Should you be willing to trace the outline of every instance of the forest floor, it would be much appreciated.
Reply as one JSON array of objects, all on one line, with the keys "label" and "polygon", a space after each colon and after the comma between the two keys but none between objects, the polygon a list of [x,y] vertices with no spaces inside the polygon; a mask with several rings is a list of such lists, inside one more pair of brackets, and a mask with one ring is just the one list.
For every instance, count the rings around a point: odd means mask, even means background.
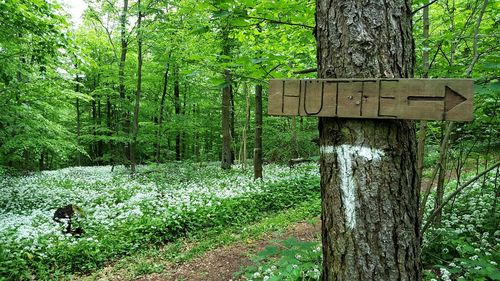
[{"label": "forest floor", "polygon": [[236,272],[240,271],[242,267],[249,266],[252,262],[249,257],[261,251],[267,246],[289,238],[294,237],[300,241],[317,241],[320,234],[320,222],[318,217],[313,223],[304,221],[296,223],[290,226],[284,233],[279,231],[268,233],[256,240],[249,240],[218,248],[207,252],[203,255],[190,261],[180,264],[175,264],[169,265],[163,273],[156,273],[140,277],[135,280],[151,280],[158,281],[162,280],[195,281],[210,281],[233,280]]},{"label": "forest floor", "polygon": [[244,280],[239,273],[254,262],[250,259],[270,245],[279,245],[284,241],[290,238],[295,238],[299,241],[314,242],[320,242],[320,234],[321,222],[317,213],[312,216],[299,207],[280,212],[246,227],[222,230],[221,232],[207,233],[205,237],[188,238],[157,248],[147,249],[135,255],[113,262],[89,276],[77,276],[72,280],[85,281],[95,280],[108,281],[128,280],[153,281],[207,281]]}]

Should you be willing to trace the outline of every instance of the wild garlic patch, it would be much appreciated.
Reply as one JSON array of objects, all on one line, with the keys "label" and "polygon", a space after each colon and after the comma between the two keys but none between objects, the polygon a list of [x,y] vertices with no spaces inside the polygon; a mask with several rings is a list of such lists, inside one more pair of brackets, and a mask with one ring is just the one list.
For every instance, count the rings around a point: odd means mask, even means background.
[{"label": "wild garlic patch", "polygon": [[[18,279],[30,279],[26,276],[40,275],[39,271],[49,274],[55,270],[71,272],[88,270],[100,265],[110,257],[125,254],[149,243],[164,242],[203,228],[248,222],[257,218],[265,212],[287,208],[308,199],[319,197],[319,170],[316,164],[303,164],[292,169],[278,165],[265,166],[264,180],[254,181],[251,169],[243,170],[240,166],[226,172],[221,171],[217,163],[201,164],[172,163],[159,166],[139,166],[137,176],[131,178],[125,168],[108,166],[100,167],[76,167],[44,172],[28,176],[4,178],[0,180],[0,276],[11,274]],[[66,224],[56,222],[52,219],[55,210],[73,203],[83,210],[84,216],[77,216],[72,223],[82,228],[84,233],[80,239],[64,232]],[[62,270],[60,264],[68,264]]]}]

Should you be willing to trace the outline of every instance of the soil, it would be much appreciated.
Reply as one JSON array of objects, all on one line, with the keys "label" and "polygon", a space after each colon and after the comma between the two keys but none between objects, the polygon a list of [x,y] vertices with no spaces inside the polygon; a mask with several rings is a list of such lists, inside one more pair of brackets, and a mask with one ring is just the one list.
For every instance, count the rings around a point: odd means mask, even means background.
[{"label": "soil", "polygon": [[235,280],[234,274],[240,271],[242,267],[251,265],[250,257],[263,249],[274,241],[284,240],[290,237],[294,237],[301,241],[317,241],[320,234],[320,221],[318,217],[313,223],[307,222],[299,222],[289,227],[285,232],[268,234],[258,240],[248,240],[212,250],[197,258],[185,263],[169,265],[162,273],[157,273],[139,277],[134,280],[147,281],[145,280],[160,281],[212,281]]}]

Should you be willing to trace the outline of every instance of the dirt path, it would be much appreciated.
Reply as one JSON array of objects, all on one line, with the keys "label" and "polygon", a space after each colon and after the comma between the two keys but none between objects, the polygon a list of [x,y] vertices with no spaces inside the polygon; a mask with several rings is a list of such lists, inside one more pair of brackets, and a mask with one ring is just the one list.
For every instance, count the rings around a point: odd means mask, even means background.
[{"label": "dirt path", "polygon": [[320,233],[320,222],[317,218],[314,224],[306,222],[300,222],[291,226],[283,233],[271,233],[260,239],[255,241],[249,240],[237,243],[210,251],[201,256],[183,264],[176,264],[170,265],[161,273],[153,274],[139,277],[135,280],[147,281],[145,280],[160,281],[214,281],[233,280],[235,271],[236,273],[243,267],[251,264],[249,257],[254,254],[262,250],[274,240],[283,240],[289,237],[294,237],[302,241],[316,241]]}]

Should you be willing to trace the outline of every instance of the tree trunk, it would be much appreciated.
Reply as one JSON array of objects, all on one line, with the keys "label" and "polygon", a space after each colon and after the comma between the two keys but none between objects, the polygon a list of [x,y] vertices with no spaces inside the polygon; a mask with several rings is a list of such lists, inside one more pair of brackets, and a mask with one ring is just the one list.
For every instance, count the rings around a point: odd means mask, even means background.
[{"label": "tree trunk", "polygon": [[44,171],[45,169],[45,153],[43,150],[41,154],[40,153],[39,164],[39,171]]},{"label": "tree trunk", "polygon": [[[76,107],[76,123],[77,143],[78,147],[80,145],[81,129],[81,123],[80,104],[79,99],[77,96],[75,105]],[[76,92],[80,92],[79,76],[77,74],[76,77]],[[81,166],[81,154],[78,150],[77,153],[77,165],[80,166]]]},{"label": "tree trunk", "polygon": [[231,146],[231,164],[234,164],[235,158],[235,149],[237,141],[235,138],[236,138],[235,127],[235,104],[234,93],[232,85],[230,83],[230,100],[231,106],[230,113],[231,111],[230,124],[230,128],[232,143],[235,146]]},{"label": "tree trunk", "polygon": [[134,111],[133,121],[133,125],[132,144],[130,152],[131,160],[131,173],[135,175],[137,160],[136,158],[137,140],[139,128],[139,120],[140,100],[142,88],[142,66],[143,62],[142,51],[142,38],[141,23],[143,15],[141,11],[141,0],[137,0],[138,11],[138,15],[137,26],[138,32],[137,37],[138,43],[137,62],[138,60],[137,73],[137,86],[135,102]]},{"label": "tree trunk", "polygon": [[[178,119],[181,113],[180,94],[180,89],[179,80],[178,69],[177,64],[174,68],[174,100],[175,114]],[[181,135],[179,129],[178,129],[176,133],[175,149],[176,153],[176,160],[179,161],[181,160]]]},{"label": "tree trunk", "polygon": [[[429,25],[430,27],[429,18],[429,6],[423,7],[423,48],[422,59],[423,73],[422,78],[428,78],[429,66]],[[421,119],[420,123],[417,150],[417,173],[419,181],[418,186],[420,190],[422,188],[422,184],[421,184],[423,172],[425,153],[425,144],[427,125],[427,121]]]},{"label": "tree trunk", "polygon": [[[446,127],[445,133],[442,136],[442,143],[439,161],[437,165],[439,170],[437,182],[436,189],[435,201],[434,210],[437,210],[442,203],[444,195],[444,185],[446,173],[446,166],[449,143],[450,136],[455,123],[449,122]],[[441,219],[442,211],[439,211],[435,217],[435,221],[436,225],[440,225]]]},{"label": "tree trunk", "polygon": [[126,36],[126,31],[128,7],[128,0],[124,0],[123,3],[122,14],[120,18],[120,30],[121,50],[121,54],[119,64],[119,70],[118,74],[119,82],[119,93],[122,103],[122,113],[123,131],[127,140],[123,145],[123,159],[127,165],[130,158],[130,141],[128,140],[129,136],[129,129],[130,125],[128,107],[128,100],[126,96],[125,79],[125,65],[128,46],[128,42]]},{"label": "tree trunk", "polygon": [[93,99],[91,103],[91,108],[92,126],[92,130],[93,140],[91,144],[92,159],[92,163],[95,163],[97,156],[97,145],[96,141],[97,137],[97,133],[96,129],[97,123],[97,106],[96,99],[94,96]]},{"label": "tree trunk", "polygon": [[297,127],[296,116],[292,116],[291,118],[292,124],[291,128],[292,134],[292,141],[293,151],[292,158],[295,159],[299,158],[300,156],[299,146],[297,134]]},{"label": "tree trunk", "polygon": [[[159,164],[161,159],[161,140],[163,131],[163,123],[165,103],[168,87],[169,62],[167,62],[166,68],[164,76],[163,90],[160,103],[159,117],[158,126],[157,136],[156,153],[156,160],[157,164]],[[171,54],[170,52],[169,55],[168,61],[170,60]]]},{"label": "tree trunk", "polygon": [[[99,139],[97,145],[98,165],[101,165],[102,161],[103,151],[103,143],[101,133],[100,133]],[[102,132],[101,125],[102,127],[102,112],[101,95],[99,95],[97,105],[98,119],[98,123],[97,125],[100,131],[101,132]]]},{"label": "tree trunk", "polygon": [[254,179],[262,178],[262,119],[262,85],[256,85],[255,90],[255,130],[254,153]]},{"label": "tree trunk", "polygon": [[239,161],[242,166],[243,169],[246,169],[247,165],[247,139],[250,121],[250,102],[248,90],[248,87],[245,83],[244,91],[246,95],[245,117],[245,122],[244,126],[242,130],[242,136],[240,150],[240,154]]},{"label": "tree trunk", "polygon": [[[370,120],[327,118],[320,118],[322,217],[322,232],[324,263],[323,280],[420,280],[420,247],[418,214],[419,194],[415,163],[416,159],[415,126],[414,122],[395,120]],[[319,78],[354,78],[411,77],[414,57],[411,30],[411,1],[394,0],[378,1],[369,0],[362,3],[358,1],[318,0],[316,12],[316,29],[318,72]]]},{"label": "tree trunk", "polygon": [[223,169],[230,169],[232,161],[231,148],[231,130],[230,126],[231,122],[231,111],[230,113],[231,105],[231,76],[230,71],[231,70],[227,69],[224,71],[225,81],[226,84],[222,90],[222,126],[222,133],[223,139],[221,167]]},{"label": "tree trunk", "polygon": [[108,164],[115,164],[113,160],[113,142],[111,139],[113,133],[112,122],[112,108],[111,99],[108,93],[106,101],[106,124],[108,132],[107,136],[108,136],[107,144],[108,148],[109,159],[108,160]]}]

